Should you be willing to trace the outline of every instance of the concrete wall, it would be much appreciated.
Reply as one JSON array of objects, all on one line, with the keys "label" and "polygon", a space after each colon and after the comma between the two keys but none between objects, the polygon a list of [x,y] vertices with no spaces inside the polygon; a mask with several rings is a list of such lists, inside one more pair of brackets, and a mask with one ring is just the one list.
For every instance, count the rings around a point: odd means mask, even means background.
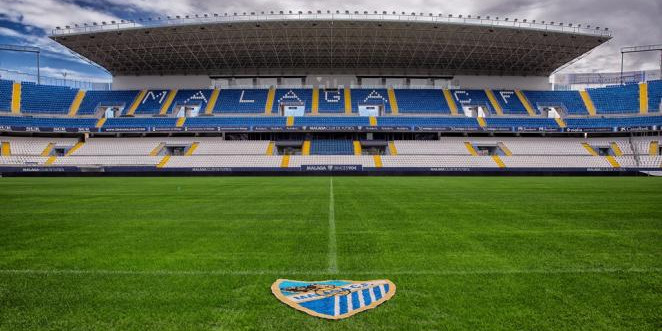
[{"label": "concrete wall", "polygon": [[112,90],[131,90],[154,89],[203,89],[210,88],[212,82],[209,76],[185,76],[115,76],[113,79]]}]

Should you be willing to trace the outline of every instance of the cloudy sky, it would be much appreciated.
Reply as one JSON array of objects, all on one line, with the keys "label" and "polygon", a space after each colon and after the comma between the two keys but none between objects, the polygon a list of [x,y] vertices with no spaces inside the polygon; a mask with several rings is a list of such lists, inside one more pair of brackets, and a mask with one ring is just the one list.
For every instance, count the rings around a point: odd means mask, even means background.
[{"label": "cloudy sky", "polygon": [[[0,0],[0,44],[37,46],[43,49],[42,72],[47,76],[61,77],[64,71],[70,79],[109,80],[109,76],[103,71],[78,59],[62,47],[46,38],[53,27],[86,22],[132,19],[170,15],[281,10],[370,10],[387,11],[485,15],[562,22],[607,27],[613,31],[614,39],[578,62],[567,68],[563,72],[595,72],[618,71],[620,67],[620,48],[624,46],[662,44],[662,30],[659,21],[662,16],[662,1],[658,0],[479,0],[411,0],[407,1],[379,0],[328,1],[316,0],[298,1],[292,0],[271,1],[263,0],[229,0],[223,1],[203,0]],[[34,72],[34,60],[26,56],[0,50],[0,69],[23,72]],[[626,70],[659,69],[659,52],[626,57]]]}]

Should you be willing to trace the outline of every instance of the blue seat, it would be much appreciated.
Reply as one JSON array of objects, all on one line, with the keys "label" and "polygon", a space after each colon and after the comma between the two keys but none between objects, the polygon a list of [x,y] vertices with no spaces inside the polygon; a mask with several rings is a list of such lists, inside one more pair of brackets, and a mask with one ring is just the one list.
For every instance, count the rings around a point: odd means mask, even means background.
[{"label": "blue seat", "polygon": [[648,92],[649,108],[649,112],[658,112],[662,111],[662,80],[658,80],[654,81],[648,81]]},{"label": "blue seat", "polygon": [[639,113],[640,106],[639,101],[639,89],[638,84],[629,84],[629,85],[592,89],[587,89],[598,114],[612,114],[635,113]]},{"label": "blue seat", "polygon": [[578,91],[523,91],[523,93],[530,103],[535,109],[539,109],[541,107],[559,107],[565,110],[568,115],[582,115],[586,116],[589,115],[584,103]]},{"label": "blue seat", "polygon": [[312,108],[312,89],[277,89],[275,93],[274,100],[272,107],[272,113],[278,113],[279,106],[284,103],[302,103],[305,108],[305,112],[307,113],[311,112]]},{"label": "blue seat", "polygon": [[136,115],[151,115],[159,113],[163,105],[166,101],[168,97],[170,90],[149,90],[145,95],[138,105],[135,112]]},{"label": "blue seat", "polygon": [[265,89],[222,89],[214,109],[214,113],[264,113],[267,101],[269,90]]},{"label": "blue seat", "polygon": [[5,80],[0,80],[0,111],[10,111],[11,107],[13,92],[13,82]]},{"label": "blue seat", "polygon": [[490,112],[490,113],[494,114],[494,110],[484,90],[451,90],[451,93],[457,105],[459,113],[462,113],[462,106],[482,106],[487,108]]},{"label": "blue seat", "polygon": [[391,107],[388,96],[388,93],[386,89],[352,89],[351,93],[352,111],[356,113],[360,105],[379,105],[383,106],[386,113],[391,113]]},{"label": "blue seat", "polygon": [[319,89],[318,112],[323,114],[326,113],[344,113],[345,109],[345,104],[344,89]]},{"label": "blue seat", "polygon": [[450,109],[444,97],[443,90],[437,89],[395,89],[394,92],[395,93],[398,106],[399,113],[405,114],[410,113],[445,114],[450,115]]},{"label": "blue seat", "polygon": [[525,107],[517,96],[515,91],[511,90],[494,90],[493,93],[502,110],[505,115],[520,115],[524,116],[529,115]]},{"label": "blue seat", "polygon": [[353,142],[350,140],[343,140],[321,139],[311,140],[310,155],[353,155],[354,153]]},{"label": "blue seat", "polygon": [[193,90],[195,89],[184,89],[182,90],[178,90],[176,95],[167,113],[170,114],[176,106],[188,105],[193,106],[200,106],[200,112],[204,112],[205,109],[211,97],[213,90],[207,89]]},{"label": "blue seat", "polygon": [[87,91],[78,111],[78,115],[91,115],[95,113],[96,109],[100,106],[123,106],[126,112],[138,95],[139,91],[134,90],[132,91]]},{"label": "blue seat", "polygon": [[78,91],[78,90],[67,87],[40,85],[29,82],[23,82],[21,89],[21,112],[26,113],[61,114],[67,114],[72,103]]}]

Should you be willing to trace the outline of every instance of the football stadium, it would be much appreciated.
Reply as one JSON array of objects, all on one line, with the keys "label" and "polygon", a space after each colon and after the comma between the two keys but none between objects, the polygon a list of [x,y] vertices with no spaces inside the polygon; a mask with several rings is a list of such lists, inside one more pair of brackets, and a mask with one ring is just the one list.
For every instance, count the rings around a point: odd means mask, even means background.
[{"label": "football stadium", "polygon": [[[662,80],[622,75],[599,86],[554,86],[549,77],[612,41],[614,33],[603,27],[496,16],[382,11],[314,10],[184,15],[54,26],[47,38],[113,75],[109,88],[82,87],[0,77],[0,198],[0,329],[599,329],[650,330],[662,328],[662,213]],[[36,51],[19,45],[12,51]],[[662,48],[649,47],[632,50],[656,51]]]}]

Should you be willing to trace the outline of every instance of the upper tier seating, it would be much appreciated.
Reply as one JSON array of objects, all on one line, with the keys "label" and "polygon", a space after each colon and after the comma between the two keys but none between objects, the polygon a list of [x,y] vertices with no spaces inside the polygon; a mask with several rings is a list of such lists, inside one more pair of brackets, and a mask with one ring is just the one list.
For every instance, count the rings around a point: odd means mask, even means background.
[{"label": "upper tier seating", "polygon": [[639,87],[636,83],[623,86],[611,87],[587,90],[596,108],[598,114],[631,113],[639,113],[640,106],[639,101]]},{"label": "upper tier seating", "polygon": [[13,82],[5,80],[0,80],[0,111],[10,111],[11,107],[13,92]]},{"label": "upper tier seating", "polygon": [[280,104],[303,104],[306,113],[310,113],[312,108],[312,89],[277,89],[275,94],[274,101],[271,112],[278,115]]},{"label": "upper tier seating", "polygon": [[462,106],[483,106],[487,108],[491,112],[489,113],[495,114],[495,111],[492,106],[484,90],[452,90],[451,93],[457,104],[459,113],[462,114]]},{"label": "upper tier seating", "polygon": [[588,112],[578,91],[522,91],[534,109],[538,109],[541,107],[560,107],[566,110],[567,115],[580,115],[587,116]]},{"label": "upper tier seating", "polygon": [[518,97],[515,91],[511,90],[494,90],[493,93],[502,110],[505,115],[518,115],[527,116],[528,114],[527,110]]},{"label": "upper tier seating", "polygon": [[171,113],[175,106],[189,105],[192,106],[200,106],[200,113],[204,113],[204,111],[211,97],[213,90],[205,89],[199,90],[195,90],[188,89],[184,90],[178,90],[176,95],[167,113]]},{"label": "upper tier seating", "polygon": [[264,113],[267,101],[269,90],[265,89],[222,89],[214,109],[214,113]]},{"label": "upper tier seating", "polygon": [[446,101],[442,90],[438,89],[422,89],[418,90],[402,89],[394,89],[398,106],[399,112],[404,114],[409,113],[419,113],[442,114],[450,115],[450,109]]},{"label": "upper tier seating", "polygon": [[87,91],[78,111],[78,115],[93,115],[99,106],[123,106],[125,113],[134,101],[139,93],[139,91]]},{"label": "upper tier seating", "polygon": [[170,90],[149,90],[140,102],[135,112],[136,115],[159,114],[162,107],[166,102]]},{"label": "upper tier seating", "polygon": [[323,114],[324,113],[344,113],[345,105],[344,89],[325,89],[321,88],[319,91],[319,101],[318,112]]},{"label": "upper tier seating", "polygon": [[388,93],[386,89],[351,89],[352,112],[358,112],[359,106],[362,105],[380,105],[384,107],[385,113],[391,113],[391,105],[390,105]]},{"label": "upper tier seating", "polygon": [[311,144],[310,155],[353,155],[354,153],[353,142],[350,140],[341,140],[322,139],[318,140],[312,140]]},{"label": "upper tier seating", "polygon": [[648,94],[649,108],[649,112],[662,112],[662,80],[657,80],[648,82]]},{"label": "upper tier seating", "polygon": [[52,86],[46,85],[38,85],[34,83],[27,82],[23,82],[21,89],[21,111],[24,113],[35,113],[58,114],[67,114],[72,103],[78,91],[67,87]]}]

